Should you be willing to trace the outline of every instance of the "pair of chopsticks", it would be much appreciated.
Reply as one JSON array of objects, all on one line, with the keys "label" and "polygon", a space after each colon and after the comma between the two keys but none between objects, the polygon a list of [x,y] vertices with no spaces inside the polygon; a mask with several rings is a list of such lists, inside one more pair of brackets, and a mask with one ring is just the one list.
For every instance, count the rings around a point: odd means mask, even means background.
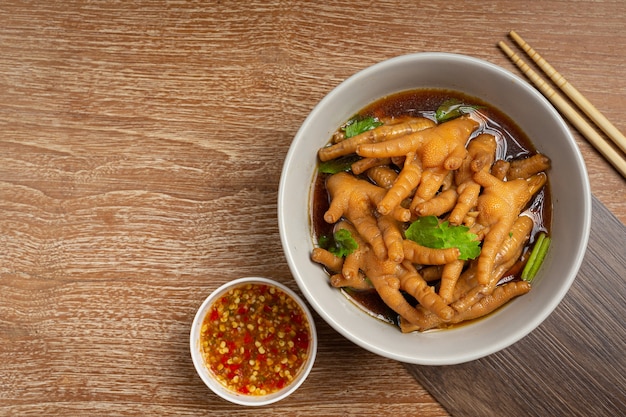
[{"label": "pair of chopsticks", "polygon": [[509,35],[515,42],[537,65],[570,99],[591,120],[612,140],[622,153],[617,150],[600,135],[593,126],[588,123],[571,105],[552,88],[514,52],[502,40],[497,44],[504,52],[535,85],[539,90],[572,124],[621,174],[626,179],[626,160],[623,155],[626,151],[626,137],[598,110],[577,90],[514,31],[510,31]]}]

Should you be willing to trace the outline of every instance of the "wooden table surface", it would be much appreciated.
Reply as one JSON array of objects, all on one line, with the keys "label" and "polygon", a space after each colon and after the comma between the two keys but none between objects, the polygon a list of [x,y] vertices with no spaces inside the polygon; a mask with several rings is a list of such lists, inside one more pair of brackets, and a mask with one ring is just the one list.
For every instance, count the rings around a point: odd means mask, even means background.
[{"label": "wooden table surface", "polygon": [[[314,105],[343,79],[376,62],[405,53],[439,51],[469,54],[518,72],[496,46],[514,28],[623,132],[626,128],[626,2],[615,0],[437,2],[335,0],[331,2],[269,1],[22,1],[4,0],[0,5],[0,416],[49,415],[396,415],[447,416],[446,410],[398,363],[369,353],[346,340],[319,319],[319,355],[310,377],[296,393],[275,405],[252,410],[229,404],[212,394],[195,373],[189,356],[188,337],[191,320],[202,300],[218,285],[241,276],[269,276],[297,289],[283,256],[277,227],[277,190],[283,160],[296,130]],[[593,194],[622,221],[626,222],[626,182],[574,131],[587,164]]]}]

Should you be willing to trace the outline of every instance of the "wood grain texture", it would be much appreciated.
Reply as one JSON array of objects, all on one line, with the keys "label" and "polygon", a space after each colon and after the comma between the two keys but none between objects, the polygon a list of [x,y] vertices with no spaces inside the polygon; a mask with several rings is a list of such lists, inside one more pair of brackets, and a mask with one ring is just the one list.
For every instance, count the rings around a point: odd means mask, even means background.
[{"label": "wood grain texture", "polygon": [[626,228],[594,197],[590,243],[581,269],[573,285],[563,301],[546,321],[528,336],[505,350],[473,362],[447,367],[406,366],[454,416],[590,416],[617,416],[626,413],[626,325],[623,320],[626,315],[626,290],[623,284],[626,271],[626,248],[623,244]]},{"label": "wood grain texture", "polygon": [[[160,1],[4,1],[0,3],[0,415],[277,415],[400,415],[445,416],[447,412],[400,363],[375,356],[351,344],[318,319],[320,352],[311,376],[293,396],[273,406],[250,410],[231,405],[211,394],[194,372],[188,352],[188,331],[197,307],[212,289],[233,278],[252,275],[269,276],[297,289],[282,254],[277,225],[277,190],[283,159],[298,128],[312,107],[343,79],[376,62],[401,54],[424,51],[442,51],[469,54],[517,71],[495,45],[514,28],[621,129],[625,132],[626,57],[626,4],[620,0],[521,2],[517,1],[451,2],[350,1],[316,2],[293,1],[203,2],[188,0]],[[588,166],[593,192],[622,222],[626,222],[626,182],[574,131]]]}]

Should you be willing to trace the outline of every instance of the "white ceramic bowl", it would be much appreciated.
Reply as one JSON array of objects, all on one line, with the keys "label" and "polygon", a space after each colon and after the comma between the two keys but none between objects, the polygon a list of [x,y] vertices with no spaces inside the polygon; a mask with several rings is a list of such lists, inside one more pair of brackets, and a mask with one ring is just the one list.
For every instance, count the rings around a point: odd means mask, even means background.
[{"label": "white ceramic bowl", "polygon": [[[292,393],[305,381],[313,366],[317,351],[317,336],[312,314],[302,299],[293,291],[281,283],[266,278],[256,277],[247,277],[234,280],[219,287],[206,298],[198,310],[193,321],[190,336],[190,352],[195,369],[205,384],[215,393],[224,399],[236,404],[251,406],[261,406],[280,401]],[[302,368],[295,378],[290,383],[280,390],[266,395],[250,395],[240,394],[227,388],[219,382],[209,370],[205,363],[200,347],[200,340],[202,323],[215,301],[232,289],[249,283],[256,284],[263,284],[276,287],[295,300],[305,314],[309,324],[310,332],[308,357]]]},{"label": "white ceramic bowl", "polygon": [[[301,290],[312,306],[329,325],[356,344],[374,353],[403,362],[428,365],[455,364],[473,360],[496,352],[514,343],[535,329],[558,305],[575,279],[587,246],[591,216],[591,194],[584,161],[566,124],[549,102],[524,80],[489,62],[462,55],[443,53],[419,53],[396,57],[372,66],[350,77],[329,93],[310,113],[295,136],[285,160],[279,188],[278,209],[280,235],[288,264]],[[431,332],[403,334],[396,328],[366,315],[329,284],[327,276],[320,266],[310,260],[313,243],[310,222],[311,185],[316,171],[316,152],[328,142],[332,133],[355,113],[374,101],[390,94],[417,88],[440,88],[456,90],[481,99],[507,114],[529,137],[537,149],[551,158],[553,166],[549,172],[553,204],[552,245],[529,294],[517,298],[487,318],[453,329]]]}]

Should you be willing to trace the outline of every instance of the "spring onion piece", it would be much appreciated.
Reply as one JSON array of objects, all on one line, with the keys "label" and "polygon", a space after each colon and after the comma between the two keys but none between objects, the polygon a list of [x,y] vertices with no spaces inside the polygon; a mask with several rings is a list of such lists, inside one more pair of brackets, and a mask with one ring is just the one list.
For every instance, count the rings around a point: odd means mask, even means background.
[{"label": "spring onion piece", "polygon": [[538,237],[534,247],[528,260],[526,265],[523,270],[521,275],[521,279],[530,282],[533,280],[543,262],[548,250],[551,240],[545,233],[541,233]]}]

